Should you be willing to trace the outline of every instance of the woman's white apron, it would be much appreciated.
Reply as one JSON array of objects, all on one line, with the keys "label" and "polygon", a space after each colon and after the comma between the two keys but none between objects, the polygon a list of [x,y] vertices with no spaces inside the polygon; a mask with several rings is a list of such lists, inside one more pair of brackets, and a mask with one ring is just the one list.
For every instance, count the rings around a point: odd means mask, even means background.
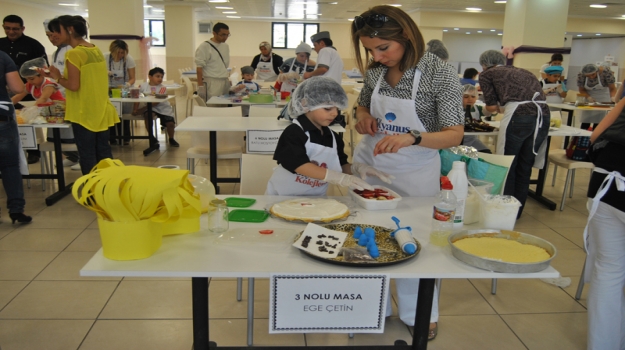
[{"label": "woman's white apron", "polygon": [[373,151],[377,143],[388,135],[404,134],[412,130],[427,132],[416,111],[415,106],[416,96],[420,82],[421,71],[416,69],[412,90],[412,96],[410,100],[380,95],[379,90],[383,76],[380,77],[372,94],[370,113],[377,120],[378,130],[374,136],[364,135],[362,140],[355,149],[354,162],[364,163],[395,176],[392,184],[387,184],[375,177],[367,177],[367,182],[373,185],[382,185],[391,189],[403,196],[434,196],[439,193],[440,157],[437,150],[415,145],[402,148],[396,153],[387,153],[374,156]]},{"label": "woman's white apron", "polygon": [[274,70],[273,65],[273,54],[270,53],[270,60],[267,62],[261,60],[260,58],[257,67],[257,78],[264,81],[268,82],[272,82],[277,79],[277,75]]},{"label": "woman's white apron", "polygon": [[[610,92],[608,87],[604,87],[601,83],[601,77],[597,75],[598,84],[592,87],[588,87],[588,79],[586,76],[584,87],[588,94],[597,102],[610,102],[611,100]],[[582,111],[580,115],[580,121],[583,123],[599,123],[605,116],[607,112],[601,111]]]}]

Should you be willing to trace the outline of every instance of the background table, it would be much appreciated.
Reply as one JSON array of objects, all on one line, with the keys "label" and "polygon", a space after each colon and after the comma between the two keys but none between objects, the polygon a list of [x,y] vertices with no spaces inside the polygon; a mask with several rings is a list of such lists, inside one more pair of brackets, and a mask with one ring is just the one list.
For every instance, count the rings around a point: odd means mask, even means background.
[{"label": "background table", "polygon": [[[165,98],[157,98],[154,96],[148,96],[140,98],[110,98],[110,102],[133,103],[146,103],[147,107],[148,118],[146,128],[149,136],[131,136],[131,138],[138,139],[149,139],[149,147],[143,151],[144,157],[155,151],[159,149],[158,139],[156,137],[153,132],[153,115],[152,108],[154,103],[158,103],[166,101],[176,97],[172,95],[169,95]],[[120,104],[118,111],[119,115],[121,119],[122,113],[122,107]],[[123,135],[116,136],[120,141],[123,139]]]},{"label": "background table", "polygon": [[[219,194],[218,182],[227,183],[239,183],[241,178],[217,178],[217,140],[216,131],[236,131],[259,130],[283,130],[292,123],[284,119],[280,120],[272,117],[195,117],[191,116],[187,118],[175,128],[176,132],[186,131],[189,132],[210,132],[210,160],[210,180]],[[329,128],[338,133],[346,132],[343,127],[335,124]]]},{"label": "background table", "polygon": [[[413,235],[423,246],[417,257],[400,264],[370,269],[333,265],[305,256],[286,242],[283,249],[262,249],[256,245],[243,242],[239,245],[225,244],[207,230],[207,217],[202,215],[201,222],[202,230],[196,233],[163,237],[163,246],[152,256],[146,259],[130,261],[115,261],[104,258],[101,248],[80,271],[81,276],[178,277],[192,277],[193,291],[194,350],[207,350],[209,338],[208,321],[208,277],[269,278],[273,273],[292,274],[361,274],[380,273],[389,274],[391,278],[421,278],[418,308],[429,312],[418,314],[412,349],[426,349],[427,337],[435,278],[496,278],[501,279],[556,278],[560,275],[552,266],[540,272],[519,274],[509,273],[497,273],[475,268],[457,260],[451,253],[450,247],[438,247],[429,244],[429,238],[432,207],[437,199],[433,197],[404,197],[394,211],[368,211],[352,204],[351,208],[354,213],[345,223],[373,224],[391,228],[395,226],[390,215],[398,217],[403,225],[411,226]],[[305,224],[288,222],[277,218],[269,218],[265,223],[230,223],[230,229],[240,229],[256,232],[260,229],[292,229],[294,235],[305,228]],[[244,196],[258,200],[250,209],[263,209],[269,205],[293,197],[267,196]],[[372,347],[355,347],[355,349],[408,349],[409,347],[376,346]],[[351,202],[350,197],[332,197],[347,203]],[[421,304],[429,302],[429,306]],[[336,347],[323,347],[327,349]]]},{"label": "background table", "polygon": [[205,103],[208,105],[218,105],[239,106],[262,105],[274,105],[277,107],[283,107],[289,102],[285,100],[275,101],[271,103],[251,103],[247,100],[243,100],[242,102],[233,102],[229,99],[223,97],[213,96]]},{"label": "background table", "polygon": [[[606,114],[614,108],[613,106],[609,107],[603,107],[581,106],[576,106],[570,103],[547,103],[548,106],[554,108],[558,108],[564,111],[568,111],[567,116],[566,125],[572,126],[574,113],[576,111],[605,111]],[[564,140],[567,146],[569,142],[569,138],[567,135]]]}]

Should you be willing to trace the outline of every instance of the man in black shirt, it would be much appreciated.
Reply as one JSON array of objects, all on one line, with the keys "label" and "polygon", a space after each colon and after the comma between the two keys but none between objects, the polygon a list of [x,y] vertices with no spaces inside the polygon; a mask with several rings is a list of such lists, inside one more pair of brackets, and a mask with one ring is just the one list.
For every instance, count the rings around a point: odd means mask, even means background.
[{"label": "man in black shirt", "polygon": [[[46,52],[42,44],[35,39],[24,35],[24,24],[22,18],[16,15],[8,15],[3,20],[3,28],[7,37],[0,38],[0,50],[8,54],[15,63],[19,71],[22,64],[34,58],[43,57],[48,63]],[[28,150],[28,163],[30,164],[38,162],[40,152],[36,150]],[[29,94],[21,101],[34,101],[34,98]],[[21,79],[26,82],[24,78]]]}]

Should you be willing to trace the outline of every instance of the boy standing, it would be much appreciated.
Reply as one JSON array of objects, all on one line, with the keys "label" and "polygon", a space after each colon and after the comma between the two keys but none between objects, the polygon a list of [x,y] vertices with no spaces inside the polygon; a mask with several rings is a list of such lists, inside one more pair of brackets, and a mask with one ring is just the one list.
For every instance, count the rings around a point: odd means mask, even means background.
[{"label": "boy standing", "polygon": [[[175,117],[174,119],[173,109],[169,101],[166,100],[159,103],[153,104],[153,112],[160,120],[161,124],[166,128],[169,139],[170,146],[175,147],[179,147],[179,143],[174,139]],[[164,69],[156,67],[148,71],[149,81],[141,84],[140,87],[141,92],[146,96],[151,94],[154,88],[156,92],[163,88],[162,83],[164,75]],[[143,107],[139,108],[139,103],[135,103],[133,113],[131,114],[136,115],[144,114],[146,121],[146,127],[148,124],[147,107]]]}]

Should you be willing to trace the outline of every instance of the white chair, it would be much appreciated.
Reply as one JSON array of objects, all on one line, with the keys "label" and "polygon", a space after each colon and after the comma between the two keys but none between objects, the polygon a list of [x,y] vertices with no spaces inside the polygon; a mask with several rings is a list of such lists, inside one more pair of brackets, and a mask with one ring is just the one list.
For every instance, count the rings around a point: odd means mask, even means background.
[{"label": "white chair", "polygon": [[279,116],[281,109],[277,108],[273,105],[269,105],[268,107],[259,105],[251,105],[249,111],[249,117],[272,117],[276,118]]},{"label": "white chair", "polygon": [[554,169],[552,179],[552,186],[554,186],[558,167],[559,166],[567,169],[567,175],[564,187],[562,198],[560,205],[560,211],[563,211],[566,197],[567,187],[569,190],[569,198],[572,198],[573,194],[575,173],[576,169],[593,169],[594,167],[592,162],[579,161],[570,159],[566,157],[566,150],[559,150],[555,152],[550,152],[546,166],[548,171],[549,162],[554,164]]},{"label": "white chair", "polygon": [[[244,138],[245,132],[217,132],[218,147],[217,151],[218,159],[241,159],[244,147]],[[191,174],[195,174],[195,159],[198,158],[207,160],[210,159],[210,147],[209,142],[210,136],[209,132],[193,132],[191,141],[192,147],[187,150],[187,168]],[[241,110],[240,106],[223,108],[213,107],[198,107],[194,108],[194,115],[191,117],[222,117],[226,116],[236,118],[241,118]]]},{"label": "white chair", "polygon": [[273,169],[278,165],[273,159],[273,155],[267,154],[243,154],[242,157],[241,166],[240,195],[262,195],[265,193],[268,182],[273,173]]},{"label": "white chair", "polygon": [[186,96],[185,117],[192,115],[193,103],[197,95],[194,94],[194,89],[193,85],[191,81],[188,77],[184,76],[181,76],[181,78],[185,87],[186,91]]},{"label": "white chair", "polygon": [[[55,164],[54,159],[54,142],[44,142],[39,144],[39,149],[41,153],[41,174],[50,174],[54,173]],[[78,152],[77,147],[75,143],[62,143],[61,148],[63,152]],[[42,179],[42,191],[45,191],[45,179]]]}]

